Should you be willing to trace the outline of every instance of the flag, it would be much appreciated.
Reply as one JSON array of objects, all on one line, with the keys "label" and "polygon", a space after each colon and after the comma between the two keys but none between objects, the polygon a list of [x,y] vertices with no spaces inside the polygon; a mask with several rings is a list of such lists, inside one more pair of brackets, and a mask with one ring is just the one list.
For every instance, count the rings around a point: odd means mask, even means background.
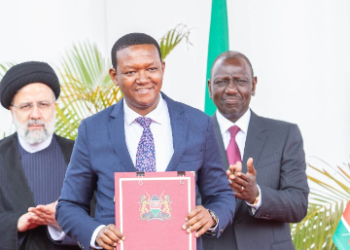
[{"label": "flag", "polygon": [[339,223],[333,236],[333,241],[336,246],[339,250],[343,250],[350,249],[350,202],[349,202],[343,214]]},{"label": "flag", "polygon": [[212,0],[211,19],[210,25],[209,40],[208,50],[207,67],[206,81],[205,86],[206,86],[205,99],[205,106],[204,110],[206,114],[211,115],[215,112],[216,108],[209,96],[209,92],[207,84],[207,80],[210,79],[210,73],[211,67],[216,57],[223,52],[229,50],[229,35],[228,28],[227,7],[226,0]]}]

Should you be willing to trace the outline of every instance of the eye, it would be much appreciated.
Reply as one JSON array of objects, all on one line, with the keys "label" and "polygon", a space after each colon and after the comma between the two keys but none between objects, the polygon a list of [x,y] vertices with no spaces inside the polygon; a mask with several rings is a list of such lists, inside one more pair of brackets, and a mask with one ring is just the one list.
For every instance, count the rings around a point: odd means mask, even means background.
[{"label": "eye", "polygon": [[19,107],[20,110],[28,110],[32,108],[33,106],[33,104],[29,103],[28,104],[24,104]]},{"label": "eye", "polygon": [[136,71],[128,71],[123,74],[127,75],[132,75],[136,73]]},{"label": "eye", "polygon": [[149,68],[148,71],[156,71],[158,69],[155,67],[151,67],[153,68]]},{"label": "eye", "polygon": [[38,107],[44,109],[49,107],[51,105],[49,103],[45,102],[39,102],[38,105]]},{"label": "eye", "polygon": [[228,82],[228,80],[224,79],[218,79],[220,80],[216,80],[215,83],[217,85],[222,86],[227,84]]}]

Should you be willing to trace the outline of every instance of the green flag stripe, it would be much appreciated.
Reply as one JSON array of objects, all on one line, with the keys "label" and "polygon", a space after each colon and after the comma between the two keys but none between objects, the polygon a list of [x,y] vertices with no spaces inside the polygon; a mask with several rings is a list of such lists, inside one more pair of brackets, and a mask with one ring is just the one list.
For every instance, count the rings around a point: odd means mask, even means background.
[{"label": "green flag stripe", "polygon": [[[223,52],[229,50],[229,35],[228,28],[227,7],[226,0],[212,0],[211,20],[210,24],[209,43],[208,48],[207,69],[206,80],[211,79],[210,78],[210,73],[211,67],[216,57]],[[207,81],[206,81],[205,106],[204,110],[208,115],[212,115],[215,112],[216,108],[209,96],[209,91],[207,85]]]},{"label": "green flag stripe", "polygon": [[350,233],[343,223],[343,218],[342,218],[339,223],[335,232],[333,236],[333,241],[336,246],[338,249],[339,250],[346,250],[350,248],[350,243],[349,245],[350,239]]}]

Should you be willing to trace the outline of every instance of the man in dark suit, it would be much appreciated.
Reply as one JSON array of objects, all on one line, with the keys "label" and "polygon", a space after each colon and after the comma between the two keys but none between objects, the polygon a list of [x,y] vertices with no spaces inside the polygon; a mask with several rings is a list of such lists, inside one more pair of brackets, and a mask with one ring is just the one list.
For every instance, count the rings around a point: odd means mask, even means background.
[{"label": "man in dark suit", "polygon": [[[182,103],[176,102],[160,92],[165,64],[161,59],[159,44],[150,36],[140,33],[131,33],[120,38],[115,44],[112,50],[112,58],[113,66],[110,70],[110,75],[116,86],[120,87],[124,95],[123,100],[99,113],[86,119],[81,123],[72,156],[57,207],[56,217],[59,223],[68,234],[79,241],[84,249],[95,248],[114,249],[121,240],[127,240],[128,235],[124,235],[114,224],[114,172],[132,172],[143,168],[147,171],[196,171],[197,185],[202,195],[203,206],[196,206],[188,215],[183,225],[184,233],[196,233],[198,250],[202,249],[200,236],[207,233],[217,236],[232,222],[235,204],[234,195],[230,187],[221,161],[220,154],[210,117],[199,111]],[[88,202],[95,191],[97,201],[95,220],[90,219],[87,214]],[[146,154],[140,153],[140,148],[146,148]],[[146,147],[141,146],[145,141],[149,143]],[[142,128],[147,121],[149,127]]]},{"label": "man in dark suit", "polygon": [[79,249],[76,243],[74,248],[67,245],[75,244],[71,240],[67,239],[55,220],[55,205],[60,193],[64,177],[70,158],[73,147],[74,141],[63,138],[54,134],[56,100],[59,96],[60,90],[58,79],[54,71],[47,63],[37,62],[26,62],[14,66],[7,71],[0,84],[0,101],[3,107],[11,111],[17,133],[0,140],[0,249],[7,250],[14,250],[18,249],[31,250],[56,249]]},{"label": "man in dark suit", "polygon": [[291,239],[289,223],[299,222],[306,216],[309,192],[305,170],[306,166],[302,139],[299,129],[295,124],[259,117],[249,109],[250,98],[255,94],[257,79],[254,75],[252,66],[248,58],[239,52],[227,51],[218,56],[212,67],[211,78],[208,82],[211,97],[218,109],[212,117],[221,152],[221,156],[227,171],[228,179],[237,199],[235,218],[232,226],[228,227],[219,239],[205,238],[203,244],[204,248],[208,250],[250,250],[254,249],[265,250],[287,250],[294,249],[293,243]]}]

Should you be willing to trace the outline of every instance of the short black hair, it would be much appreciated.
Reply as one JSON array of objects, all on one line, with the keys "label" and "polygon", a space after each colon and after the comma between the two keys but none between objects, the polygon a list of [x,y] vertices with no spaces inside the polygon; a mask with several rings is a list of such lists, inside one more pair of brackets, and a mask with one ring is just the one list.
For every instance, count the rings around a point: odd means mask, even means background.
[{"label": "short black hair", "polygon": [[117,51],[121,50],[130,46],[136,45],[151,44],[155,46],[157,48],[160,59],[162,62],[160,48],[158,42],[152,37],[146,34],[142,33],[129,33],[118,39],[115,43],[112,49],[111,54],[112,64],[114,69],[116,69],[117,65],[117,60],[116,55]]},{"label": "short black hair", "polygon": [[254,77],[254,73],[252,65],[250,61],[243,53],[236,51],[227,51],[222,53],[214,60],[214,61],[212,65],[210,77],[211,77],[212,71],[213,68],[215,64],[219,59],[224,58],[242,58],[247,62],[251,72],[252,78]]}]

